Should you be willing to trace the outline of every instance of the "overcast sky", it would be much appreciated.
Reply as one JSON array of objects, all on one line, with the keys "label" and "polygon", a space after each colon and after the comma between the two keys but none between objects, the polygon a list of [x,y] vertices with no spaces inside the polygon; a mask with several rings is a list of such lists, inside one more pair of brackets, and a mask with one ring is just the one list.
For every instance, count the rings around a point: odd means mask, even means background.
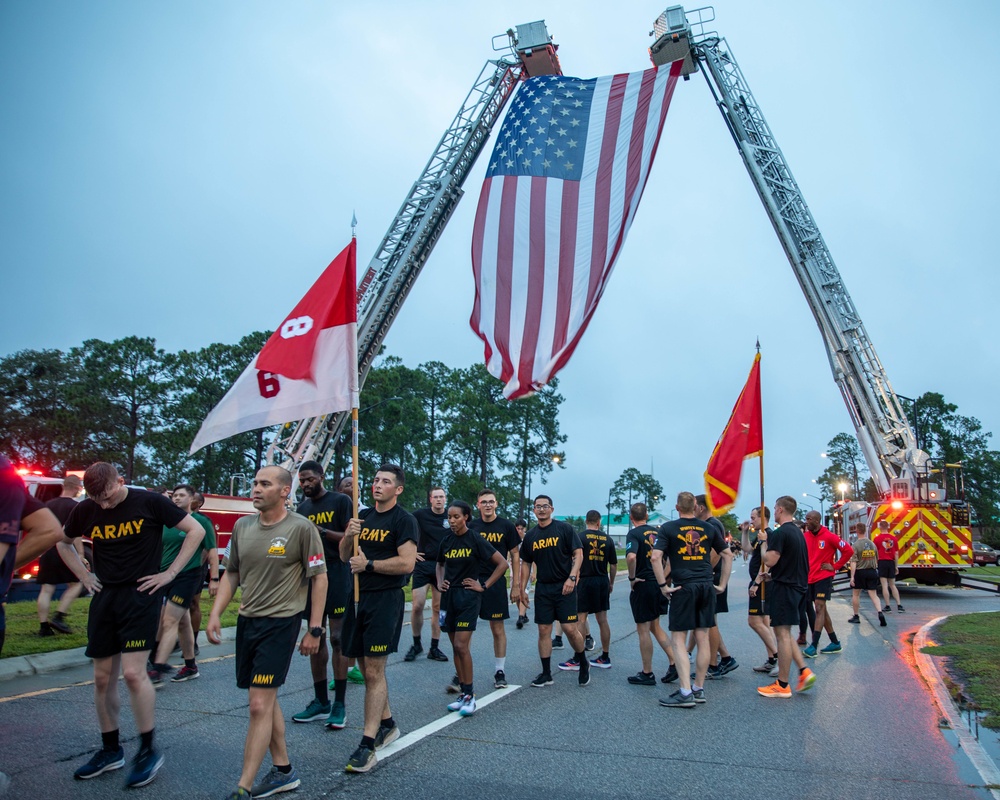
[{"label": "overcast sky", "polygon": [[[166,350],[193,349],[275,327],[349,238],[352,211],[357,213],[360,273],[492,51],[491,38],[520,23],[545,19],[567,74],[586,78],[647,68],[652,22],[663,7],[642,2],[264,2],[22,2],[0,4],[0,260],[7,322],[0,332],[0,354],[27,348],[69,348],[88,338],[151,336]],[[814,214],[895,390],[909,397],[936,390],[992,431],[998,429],[996,336],[998,185],[996,74],[1000,74],[1000,4],[987,0],[942,4],[915,0],[717,1],[714,29],[727,39]],[[654,472],[667,491],[703,491],[702,472],[751,366],[756,338],[762,346],[767,498],[813,491],[826,442],[851,424],[829,369],[821,337],[701,74],[678,86],[646,191],[604,299],[573,358],[560,375],[567,460],[547,486],[561,515],[605,507],[609,487],[626,466]],[[385,341],[410,367],[431,359],[462,367],[482,358],[482,345],[467,326],[473,297],[470,257],[472,223],[487,158],[474,168],[461,203]],[[738,512],[744,516],[758,494],[757,462],[747,462]],[[703,311],[699,325],[677,324],[671,312],[681,307]]]}]

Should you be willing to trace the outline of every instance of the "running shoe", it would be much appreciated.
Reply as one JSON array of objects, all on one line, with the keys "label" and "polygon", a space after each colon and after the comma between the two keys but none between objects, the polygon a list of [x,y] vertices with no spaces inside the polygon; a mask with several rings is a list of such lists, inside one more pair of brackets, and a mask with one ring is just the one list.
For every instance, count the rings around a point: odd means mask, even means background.
[{"label": "running shoe", "polygon": [[612,667],[610,657],[602,655],[595,659],[591,659],[590,662],[591,666],[602,669],[609,669]]},{"label": "running shoe", "polygon": [[453,712],[457,712],[461,708],[465,701],[465,695],[460,695],[456,700],[448,704],[447,707],[448,711]]},{"label": "running shoe", "polygon": [[552,649],[564,649],[564,646],[562,636],[555,636],[552,640]]},{"label": "running shoe", "polygon": [[126,784],[127,788],[137,788],[147,785],[153,781],[157,773],[164,763],[164,758],[152,748],[140,749],[133,761],[132,768]]},{"label": "running shoe", "polygon": [[719,668],[721,675],[724,675],[735,670],[739,667],[739,663],[731,656],[720,659]]},{"label": "running shoe", "polygon": [[375,749],[378,750],[392,743],[400,737],[400,730],[398,725],[394,722],[391,728],[385,728],[381,724],[374,738]]},{"label": "running shoe", "polygon": [[476,710],[476,700],[475,695],[465,695],[463,703],[458,710],[459,715],[464,717],[474,714]]},{"label": "running shoe", "polygon": [[84,780],[96,777],[106,772],[121,769],[125,764],[124,749],[120,747],[115,750],[98,750],[89,761],[74,772],[74,778]]},{"label": "running shoe", "polygon": [[[724,673],[719,665],[709,665],[706,671],[706,679],[711,680],[722,679]],[[692,673],[691,679],[694,680],[696,673]]]},{"label": "running shoe", "polygon": [[419,654],[423,652],[423,649],[421,644],[415,642],[408,650],[404,657],[404,662],[413,662]]},{"label": "running shoe", "polygon": [[359,746],[350,757],[345,767],[345,772],[352,773],[364,773],[370,770],[377,763],[377,757],[374,750],[363,746]]},{"label": "running shoe", "polygon": [[162,667],[166,665],[153,664],[152,668],[147,671],[148,677],[154,688],[161,688],[164,684],[164,679],[172,669],[164,670]]},{"label": "running shoe", "polygon": [[706,703],[706,701],[704,689],[694,689],[691,696],[696,704],[702,704]]},{"label": "running shoe", "polygon": [[581,687],[589,685],[590,681],[590,673],[589,662],[584,657],[578,668],[579,672],[578,679],[578,683]]},{"label": "running shoe", "polygon": [[801,646],[807,644],[806,636],[804,632],[799,634],[797,640],[797,644]]},{"label": "running shoe", "polygon": [[332,712],[332,706],[329,702],[324,703],[314,697],[304,710],[292,716],[292,721],[298,723],[308,723],[326,718]]},{"label": "running shoe", "polygon": [[878,616],[880,627],[887,627],[887,622],[883,612],[879,612]]},{"label": "running shoe", "polygon": [[904,612],[904,607],[901,605],[897,605],[897,609],[896,609],[898,613]]},{"label": "running shoe", "polygon": [[[353,666],[347,671],[347,680],[353,683],[362,685],[366,682],[363,674],[359,667]],[[334,685],[331,680],[330,688],[333,689]]]},{"label": "running shoe", "polygon": [[346,710],[344,702],[333,702],[331,711],[325,722],[325,728],[333,730],[339,730],[346,727]]},{"label": "running shoe", "polygon": [[251,790],[251,796],[255,799],[268,797],[272,795],[297,789],[301,782],[294,768],[287,774],[280,771],[275,765],[270,770],[259,783],[253,786]]},{"label": "running shoe", "polygon": [[848,623],[855,624],[860,624],[860,620],[859,615],[853,615],[848,619]]},{"label": "running shoe", "polygon": [[176,675],[171,678],[171,682],[183,682],[200,678],[200,673],[197,667],[189,667],[185,665],[177,671]]},{"label": "running shoe", "polygon": [[779,675],[779,666],[777,660],[769,673],[769,677],[777,678]]},{"label": "running shoe", "polygon": [[792,694],[790,686],[782,687],[778,681],[776,681],[768,686],[758,687],[757,691],[760,695],[767,698],[791,698]]},{"label": "running shoe", "polygon": [[242,787],[238,787],[227,796],[226,800],[248,800],[251,798],[251,794],[247,790]]},{"label": "running shoe", "polygon": [[818,652],[822,654],[836,654],[842,652],[843,648],[841,642],[834,643],[832,642]]},{"label": "running shoe", "polygon": [[427,657],[428,659],[440,662],[448,662],[449,660],[448,656],[441,651],[438,647],[432,647],[428,652]]},{"label": "running shoe", "polygon": [[804,657],[812,659],[817,657],[817,650],[815,645],[810,644],[802,650],[802,654]]},{"label": "running shoe", "polygon": [[554,682],[551,673],[547,672],[542,672],[532,681],[530,685],[536,688],[540,688],[552,685]]},{"label": "running shoe", "polygon": [[662,683],[668,684],[677,680],[679,676],[677,671],[675,665],[671,664],[668,669],[664,676],[660,679]]},{"label": "running shoe", "polygon": [[454,675],[451,681],[445,688],[446,693],[451,694],[461,694],[461,687],[459,679],[457,675]]},{"label": "running shoe", "polygon": [[758,666],[753,667],[753,671],[759,673],[769,673],[773,667],[777,664],[777,658],[768,658],[766,662]]},{"label": "running shoe", "polygon": [[40,627],[38,632],[38,636],[45,637],[54,636],[55,632],[50,623],[46,622],[44,623],[40,623]]},{"label": "running shoe", "polygon": [[632,685],[651,686],[655,686],[656,680],[654,673],[645,673],[641,671],[636,674],[627,678],[628,683]]},{"label": "running shoe", "polygon": [[664,707],[689,708],[693,708],[696,704],[692,693],[684,695],[681,690],[677,690],[666,698],[661,698],[658,704]]},{"label": "running shoe", "polygon": [[805,667],[800,674],[796,690],[801,693],[810,690],[816,682],[816,675],[809,669]]},{"label": "running shoe", "polygon": [[505,675],[504,670],[500,669],[495,672],[494,681],[494,688],[499,689],[507,688],[508,684]]},{"label": "running shoe", "polygon": [[558,664],[558,669],[566,671],[580,671],[580,662],[576,660],[575,656],[572,658]]},{"label": "running shoe", "polygon": [[593,638],[591,635],[587,635],[585,639],[585,651],[588,652],[595,650],[595,643]]},{"label": "running shoe", "polygon": [[60,633],[66,634],[70,634],[73,632],[69,625],[65,621],[66,614],[57,611],[49,621],[51,628]]},{"label": "running shoe", "polygon": [[884,612],[891,612],[891,606],[887,603],[882,610]]},{"label": "running shoe", "polygon": [[527,618],[522,615],[519,615],[516,622],[516,628],[522,630]]}]

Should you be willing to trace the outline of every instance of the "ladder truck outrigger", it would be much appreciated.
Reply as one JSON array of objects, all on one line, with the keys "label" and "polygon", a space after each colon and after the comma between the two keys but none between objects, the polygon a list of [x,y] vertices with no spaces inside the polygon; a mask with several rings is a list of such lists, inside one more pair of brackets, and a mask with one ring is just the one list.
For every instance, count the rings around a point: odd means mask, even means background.
[{"label": "ladder truck outrigger", "polygon": [[969,518],[960,464],[933,465],[919,444],[809,208],[726,40],[705,27],[716,19],[712,6],[686,11],[682,5],[669,6],[655,21],[650,56],[655,65],[664,65],[683,58],[682,74],[686,81],[700,66],[820,330],[835,381],[844,399],[862,451],[881,499],[871,504],[858,501],[836,505],[838,534],[845,538],[860,524],[869,532],[883,519],[899,540],[900,578],[911,577],[924,584],[960,585],[960,571],[973,564]]}]

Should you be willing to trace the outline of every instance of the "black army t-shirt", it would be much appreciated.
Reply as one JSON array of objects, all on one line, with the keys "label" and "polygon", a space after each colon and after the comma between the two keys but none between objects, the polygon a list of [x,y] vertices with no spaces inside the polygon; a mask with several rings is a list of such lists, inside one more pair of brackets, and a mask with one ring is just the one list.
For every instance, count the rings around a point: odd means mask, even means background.
[{"label": "black army t-shirt", "polygon": [[609,573],[608,568],[610,564],[617,564],[617,554],[611,539],[604,532],[596,530],[586,530],[583,537],[584,550],[581,571],[581,577],[607,577]]},{"label": "black army t-shirt", "polygon": [[436,562],[444,565],[444,579],[448,581],[451,587],[459,587],[466,578],[479,579],[482,573],[491,574],[495,568],[492,562],[492,556],[497,551],[488,541],[470,530],[459,536],[450,531],[442,542]]},{"label": "black army t-shirt", "polygon": [[[297,513],[307,518],[321,529],[344,532],[352,516],[353,506],[351,499],[345,494],[328,490],[318,499],[305,498],[297,507]],[[321,530],[320,537],[322,542],[329,580],[333,579],[335,575],[344,575],[349,572],[349,565],[340,560],[339,543],[324,535]]]},{"label": "black army t-shirt", "polygon": [[[368,560],[385,560],[398,556],[398,548],[405,543],[418,541],[419,531],[416,519],[397,504],[387,512],[379,512],[374,507],[360,511],[361,527],[358,544]],[[364,592],[403,588],[409,575],[387,575],[363,571],[358,573],[359,591]]]},{"label": "black army t-shirt", "polygon": [[[759,537],[753,539],[752,550],[748,563],[749,577],[751,581],[755,579],[760,571],[761,563],[761,547],[763,543]],[[772,529],[768,526],[765,530],[765,535],[769,538],[772,533]]]},{"label": "black army t-shirt", "polygon": [[713,526],[694,518],[682,518],[668,521],[660,528],[653,548],[664,552],[670,563],[670,578],[675,586],[681,586],[693,583],[711,583],[713,579],[713,568],[711,562],[711,550],[721,554],[726,546],[724,539]]},{"label": "black army t-shirt", "polygon": [[[487,542],[507,560],[511,551],[517,551],[521,544],[521,540],[514,523],[497,515],[492,522],[484,522],[481,518],[473,519],[469,525],[469,530],[477,534]],[[493,565],[484,565],[482,572],[485,577],[493,572]]]},{"label": "black army t-shirt", "polygon": [[523,562],[536,564],[538,583],[564,583],[569,577],[575,550],[584,547],[577,532],[569,524],[559,520],[553,520],[547,527],[535,526],[527,532],[520,546],[520,556]]},{"label": "black army t-shirt", "polygon": [[651,554],[657,531],[652,525],[644,524],[630,530],[626,537],[626,554],[632,553],[636,554],[636,561],[634,577],[647,581],[655,581],[655,576],[651,564]]},{"label": "black army t-shirt", "polygon": [[435,514],[430,508],[426,507],[414,511],[412,515],[416,520],[419,529],[418,552],[423,555],[426,562],[436,562],[441,543],[450,532],[450,527],[447,520],[447,513]]},{"label": "black army t-shirt", "polygon": [[93,540],[94,571],[101,583],[108,586],[133,584],[143,577],[161,572],[162,535],[164,527],[175,527],[188,515],[163,495],[142,490],[128,488],[126,498],[114,508],[104,510],[90,498],[84,499],[72,511],[64,527],[66,535],[72,538],[84,536]]},{"label": "black army t-shirt", "polygon": [[794,522],[786,522],[769,535],[767,543],[768,550],[780,553],[779,561],[769,570],[773,581],[791,586],[805,592],[808,585],[808,563],[807,544],[801,531]]}]

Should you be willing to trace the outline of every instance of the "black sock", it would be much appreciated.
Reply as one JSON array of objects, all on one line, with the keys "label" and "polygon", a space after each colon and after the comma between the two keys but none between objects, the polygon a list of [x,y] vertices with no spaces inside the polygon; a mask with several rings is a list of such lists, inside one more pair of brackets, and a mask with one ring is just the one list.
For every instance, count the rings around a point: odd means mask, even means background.
[{"label": "black sock", "polygon": [[578,664],[582,664],[585,659],[586,655],[584,651],[574,654],[574,659]]},{"label": "black sock", "polygon": [[439,641],[441,640],[432,638],[430,641],[430,650],[434,650],[438,649],[439,643]]},{"label": "black sock", "polygon": [[541,659],[542,669],[543,674],[550,674],[551,670],[551,657],[542,657]]},{"label": "black sock", "polygon": [[724,657],[720,657],[720,665],[724,663],[729,663],[734,660],[732,656],[728,655]]},{"label": "black sock", "polygon": [[814,648],[817,647],[820,641],[822,633],[822,630],[813,633],[812,641],[812,645]]},{"label": "black sock", "polygon": [[117,751],[120,747],[119,730],[117,729],[112,731],[101,733],[103,749],[107,751]]},{"label": "black sock", "polygon": [[412,645],[416,648],[421,648],[422,650],[421,636],[418,635],[413,637],[413,641],[414,645]]},{"label": "black sock", "polygon": [[839,640],[836,634],[837,633],[830,633],[829,635],[830,641],[834,644],[839,644]]},{"label": "black sock", "polygon": [[467,684],[463,683],[460,684],[463,695],[473,695],[473,686],[471,683]]},{"label": "black sock", "polygon": [[154,732],[155,728],[148,731],[140,733],[140,750],[143,751],[152,749],[153,744]]},{"label": "black sock", "polygon": [[314,688],[315,698],[320,702],[325,705],[329,703],[328,686],[326,679],[321,680],[313,683]]},{"label": "black sock", "polygon": [[190,669],[196,669],[196,659],[192,658],[193,659],[184,659],[186,667]]},{"label": "black sock", "polygon": [[390,730],[395,726],[395,722],[391,716],[388,718],[382,719],[380,722],[380,727],[385,730]]},{"label": "black sock", "polygon": [[607,651],[602,651],[601,659],[609,660],[609,652]]},{"label": "black sock", "polygon": [[335,679],[334,684],[334,697],[336,702],[343,703],[345,702],[347,679]]},{"label": "black sock", "polygon": [[779,686],[784,689],[789,687],[789,683],[785,681],[781,681],[779,678],[778,682]]},{"label": "black sock", "polygon": [[292,769],[291,764],[284,765],[280,765],[274,764],[275,768],[281,773],[286,775],[291,773]]},{"label": "black sock", "polygon": [[363,736],[361,742],[361,746],[370,750],[374,749],[374,737]]}]

